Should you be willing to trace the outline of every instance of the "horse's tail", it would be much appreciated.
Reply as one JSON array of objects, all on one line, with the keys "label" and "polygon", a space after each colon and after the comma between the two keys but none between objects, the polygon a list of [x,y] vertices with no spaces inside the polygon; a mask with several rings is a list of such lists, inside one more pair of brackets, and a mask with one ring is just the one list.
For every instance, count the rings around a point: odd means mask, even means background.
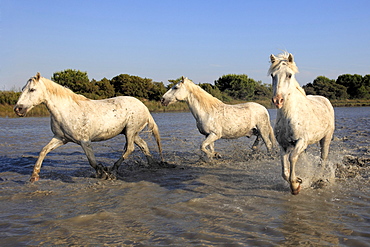
[{"label": "horse's tail", "polygon": [[270,117],[268,112],[266,108],[267,122],[268,123],[266,123],[269,128],[268,132],[268,137],[270,140],[273,148],[277,146],[277,144],[273,128],[272,127],[270,121]]},{"label": "horse's tail", "polygon": [[149,112],[148,127],[152,132],[152,133],[155,138],[157,144],[161,159],[163,161],[162,147],[160,135],[158,127],[151,114]]},{"label": "horse's tail", "polygon": [[[263,107],[264,109],[263,113],[260,116],[260,122],[258,122],[257,127],[259,129],[261,136],[265,143],[268,152],[272,152],[273,148],[276,147],[276,141],[273,129],[270,122],[270,117],[268,112],[266,108]],[[271,147],[270,145],[268,142],[272,143],[271,144]]]},{"label": "horse's tail", "polygon": [[269,134],[269,138],[271,142],[273,147],[276,147],[277,146],[277,142],[275,136],[272,126],[270,124],[269,128],[270,126]]}]

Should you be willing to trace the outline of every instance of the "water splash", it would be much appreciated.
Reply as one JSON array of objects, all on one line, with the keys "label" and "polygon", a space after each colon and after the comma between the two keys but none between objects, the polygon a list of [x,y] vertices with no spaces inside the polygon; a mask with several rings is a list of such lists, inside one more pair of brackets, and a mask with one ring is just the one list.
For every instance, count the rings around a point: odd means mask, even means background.
[{"label": "water splash", "polygon": [[326,186],[330,183],[335,183],[335,175],[336,165],[329,158],[326,162],[322,162],[321,158],[317,155],[309,153],[302,153],[297,164],[296,170],[297,176],[301,177],[303,181],[301,186],[305,188],[310,187],[317,188],[321,188]]}]

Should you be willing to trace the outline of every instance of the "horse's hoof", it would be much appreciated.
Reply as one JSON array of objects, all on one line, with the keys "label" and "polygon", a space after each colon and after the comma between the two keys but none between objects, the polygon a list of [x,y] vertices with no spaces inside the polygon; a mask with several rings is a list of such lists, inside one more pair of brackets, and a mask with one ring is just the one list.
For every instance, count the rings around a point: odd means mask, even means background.
[{"label": "horse's hoof", "polygon": [[38,181],[39,181],[39,176],[31,176],[30,180],[28,180],[32,183]]},{"label": "horse's hoof", "polygon": [[117,179],[115,175],[113,174],[108,174],[107,173],[106,180],[116,180]]},{"label": "horse's hoof", "polygon": [[106,179],[107,173],[103,170],[99,171],[97,171],[96,174],[96,178],[101,179]]},{"label": "horse's hoof", "polygon": [[291,188],[291,193],[294,195],[298,195],[301,189],[301,187],[299,184],[298,187],[295,189]]},{"label": "horse's hoof", "polygon": [[97,178],[104,180],[110,180],[110,176],[111,178],[110,174],[109,174],[105,172],[99,174],[97,174]]},{"label": "horse's hoof", "polygon": [[216,152],[214,154],[214,158],[216,158],[221,159],[222,157],[222,155],[220,153]]},{"label": "horse's hoof", "polygon": [[98,172],[97,171],[96,177],[103,180],[116,180],[116,177],[114,173],[110,171],[106,168],[104,168],[104,169]]}]

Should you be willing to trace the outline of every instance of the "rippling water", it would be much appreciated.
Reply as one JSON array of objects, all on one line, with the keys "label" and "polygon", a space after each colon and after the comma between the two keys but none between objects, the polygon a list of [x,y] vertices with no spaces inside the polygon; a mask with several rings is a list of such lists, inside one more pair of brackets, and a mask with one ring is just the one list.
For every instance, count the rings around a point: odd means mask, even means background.
[{"label": "rippling water", "polygon": [[[94,173],[90,167],[80,145],[68,144],[48,154],[41,169],[40,181],[33,184],[27,183],[39,152],[52,136],[48,118],[0,118],[0,246],[68,246],[73,245],[126,246],[323,246],[369,246],[370,240],[369,145],[370,107],[358,108],[336,108],[336,130],[329,157],[328,166],[322,170],[316,168],[319,161],[319,148],[313,144],[300,159],[297,174],[304,179],[302,192],[297,197],[290,194],[288,185],[281,177],[280,159],[277,152],[271,157],[266,155],[263,146],[259,152],[252,152],[250,148],[255,139],[219,140],[214,146],[224,157],[209,164],[203,161],[199,147],[203,137],[195,128],[195,121],[190,113],[167,113],[153,114],[161,132],[165,159],[177,168],[148,169],[144,167],[145,159],[138,148],[120,168],[118,180],[112,181],[99,180],[91,177]],[[94,149],[98,160],[105,166],[111,166],[123,150],[124,137],[120,136],[106,142],[94,143]],[[147,140],[153,155],[159,158],[155,143],[148,133],[143,133],[142,137]],[[325,182],[320,186],[311,186],[317,180]],[[270,110],[271,118],[275,119],[276,111]],[[357,165],[347,160],[360,161]]]}]

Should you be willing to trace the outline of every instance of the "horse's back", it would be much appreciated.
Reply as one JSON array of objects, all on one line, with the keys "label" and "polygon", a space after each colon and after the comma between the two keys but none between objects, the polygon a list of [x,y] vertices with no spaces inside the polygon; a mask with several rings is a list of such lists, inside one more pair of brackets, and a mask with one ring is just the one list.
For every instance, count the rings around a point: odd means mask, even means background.
[{"label": "horse's back", "polygon": [[252,111],[260,113],[267,113],[267,109],[265,107],[258,103],[254,102],[245,102],[247,103],[243,103],[234,105],[226,105],[229,107],[233,108],[237,108],[245,110]]},{"label": "horse's back", "polygon": [[253,102],[248,102],[246,103],[236,104],[234,105],[224,104],[222,108],[222,112],[223,111],[225,115],[235,114],[239,114],[234,117],[241,117],[242,115],[247,116],[257,115],[264,114],[268,114],[267,109],[263,106],[257,103]]},{"label": "horse's back", "polygon": [[105,102],[110,103],[114,102],[116,103],[123,104],[127,107],[132,108],[130,107],[134,107],[136,108],[137,106],[145,108],[147,107],[138,99],[134,97],[130,96],[118,96],[116,97],[99,100],[95,100],[98,102]]},{"label": "horse's back", "polygon": [[312,101],[321,104],[325,105],[329,110],[333,111],[333,109],[332,105],[328,99],[326,97],[318,95],[307,95],[307,98]]},{"label": "horse's back", "polygon": [[247,110],[248,110],[249,113],[251,117],[251,121],[256,122],[261,122],[268,121],[269,123],[270,119],[269,114],[266,108],[262,105],[258,103],[254,102],[249,102],[240,104],[239,105]]},{"label": "horse's back", "polygon": [[97,105],[102,107],[105,108],[113,109],[115,112],[125,114],[129,113],[144,114],[145,118],[149,113],[148,109],[141,101],[134,97],[128,96],[119,96],[117,97],[94,101],[98,104]]}]

